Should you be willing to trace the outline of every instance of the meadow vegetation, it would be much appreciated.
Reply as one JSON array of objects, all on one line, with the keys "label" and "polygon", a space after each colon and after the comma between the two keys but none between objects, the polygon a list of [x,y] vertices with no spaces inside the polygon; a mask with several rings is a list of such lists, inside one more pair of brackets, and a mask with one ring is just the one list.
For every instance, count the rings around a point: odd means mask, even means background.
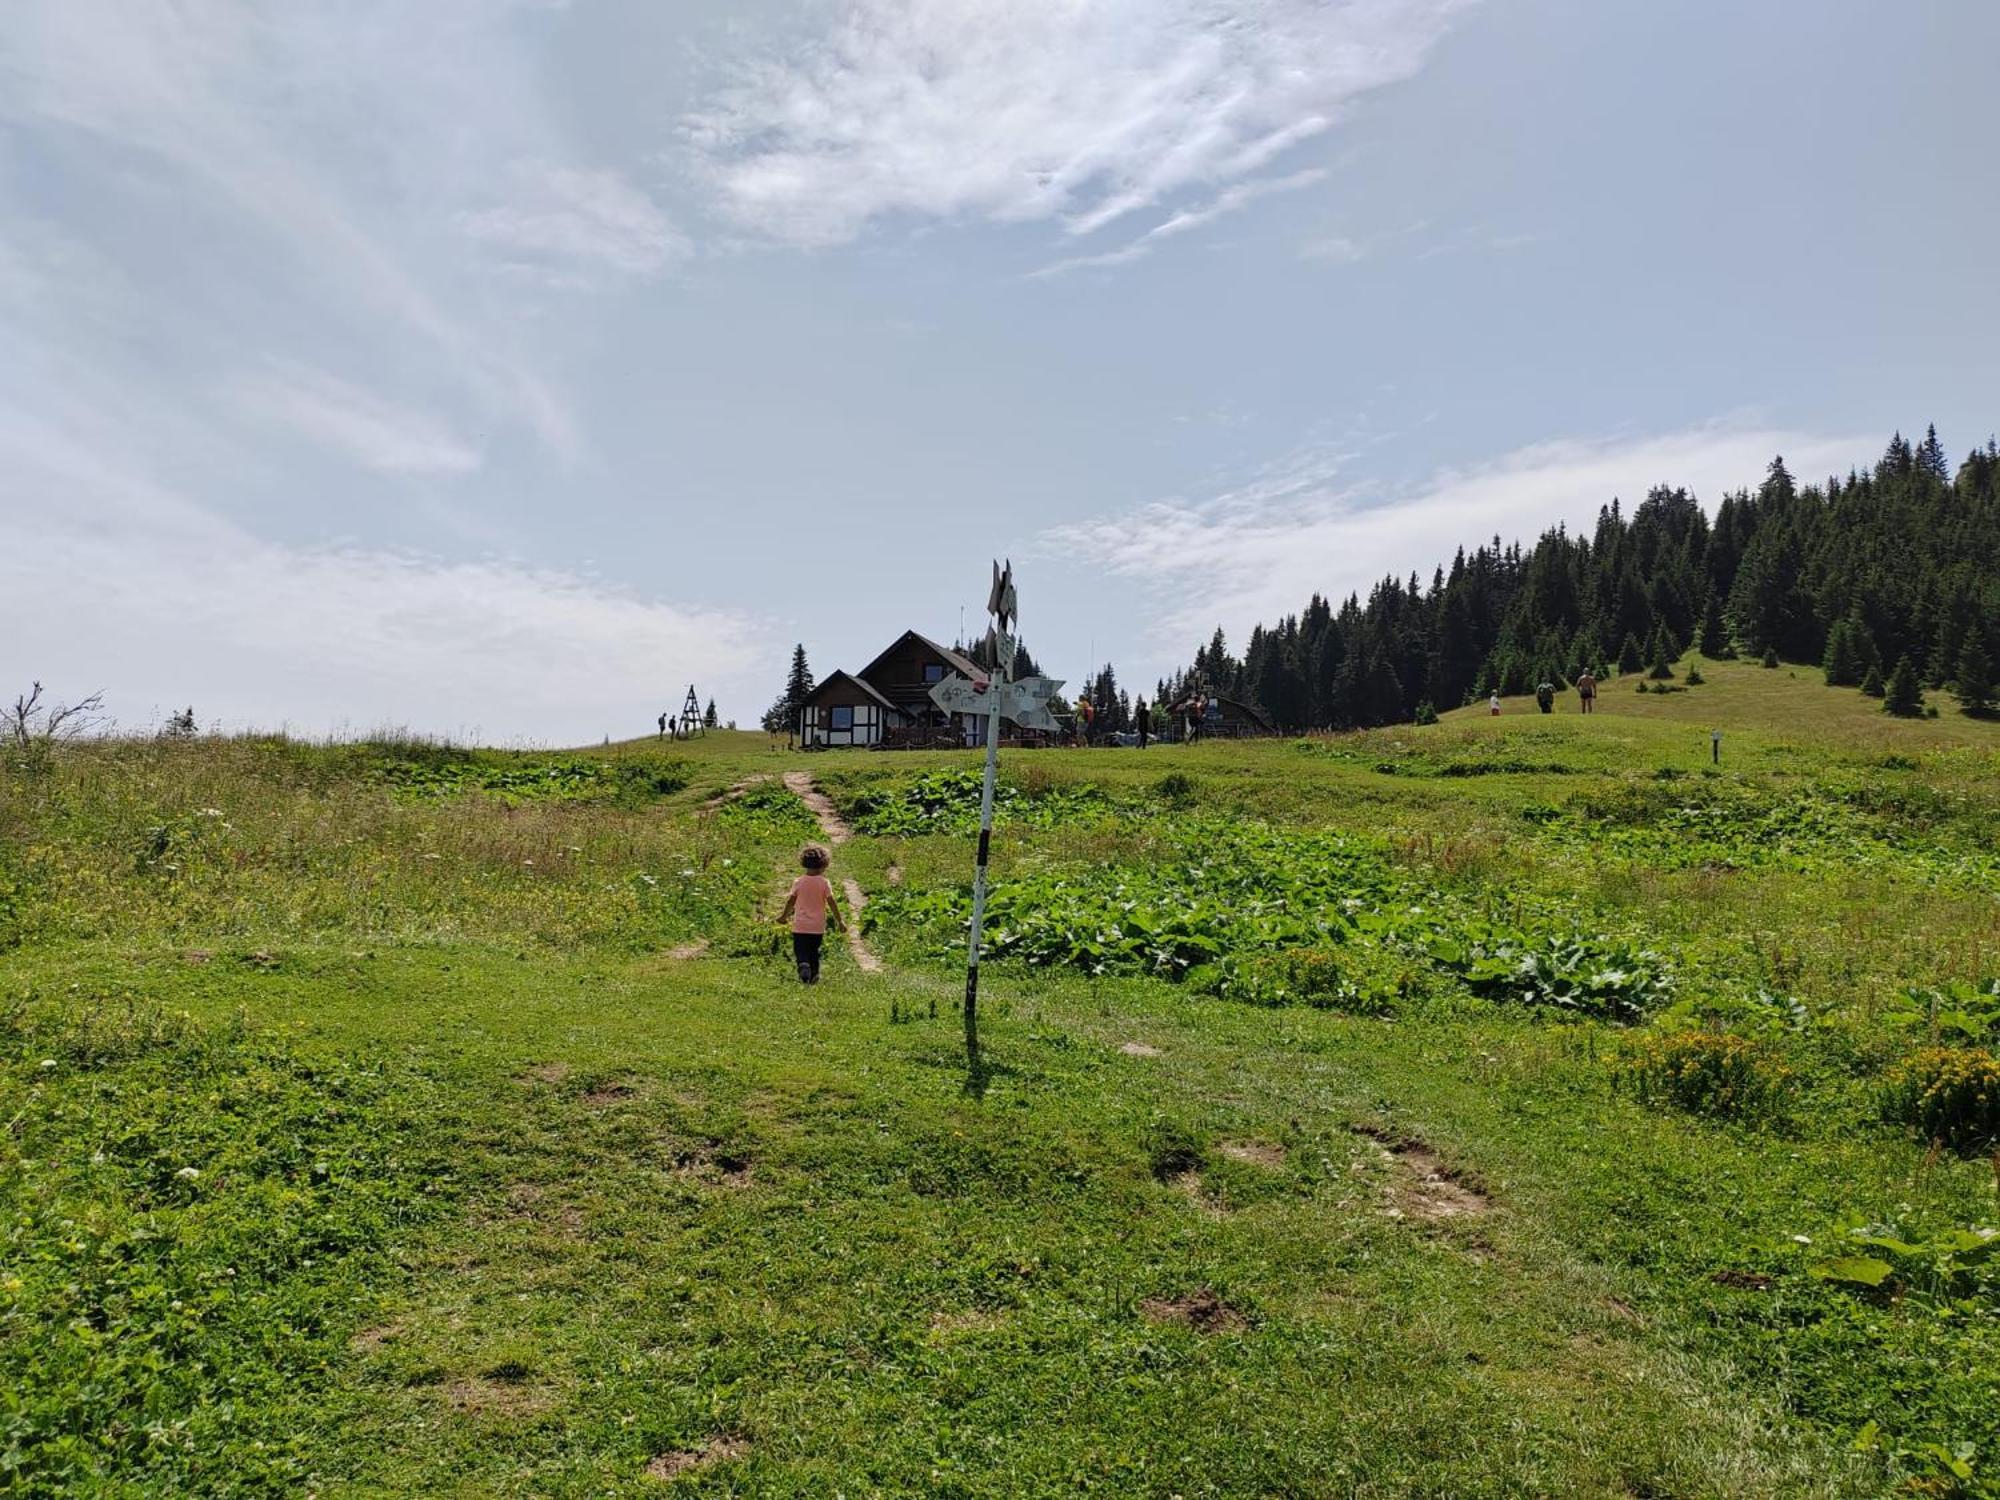
[{"label": "meadow vegetation", "polygon": [[[1436,724],[1238,745],[1012,756],[995,839],[985,1077],[968,1089],[955,1018],[978,784],[969,757],[780,754],[748,734],[550,754],[202,737],[75,744],[0,771],[0,1487],[41,1494],[658,1493],[2000,1495],[2000,727],[1966,718],[1897,720],[1808,672],[1705,659],[1673,695],[1609,684],[1597,715],[1448,713]],[[779,775],[807,769],[853,827],[834,872],[859,881],[882,975],[834,955],[819,989],[791,984],[767,916],[814,817]]]}]

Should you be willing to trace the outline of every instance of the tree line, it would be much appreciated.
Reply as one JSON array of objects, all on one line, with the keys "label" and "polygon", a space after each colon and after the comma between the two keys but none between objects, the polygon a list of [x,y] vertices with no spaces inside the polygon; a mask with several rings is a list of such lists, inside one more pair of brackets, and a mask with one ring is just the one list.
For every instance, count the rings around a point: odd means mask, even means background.
[{"label": "tree line", "polygon": [[1301,613],[1254,628],[1240,658],[1231,652],[1220,628],[1186,668],[1156,684],[1155,702],[1177,700],[1194,683],[1255,705],[1284,730],[1367,727],[1413,720],[1487,696],[1526,693],[1543,681],[1566,688],[1583,669],[1635,671],[1698,649],[1705,656],[1821,665],[1830,683],[1866,688],[1899,712],[1915,711],[1924,689],[1951,688],[1968,713],[1992,712],[1994,657],[2000,654],[2000,450],[1991,439],[1952,471],[1933,426],[1918,444],[1897,434],[1873,468],[1802,486],[1777,457],[1756,489],[1724,495],[1711,520],[1687,489],[1656,487],[1628,515],[1617,500],[1602,508],[1589,537],[1557,525],[1529,548],[1497,538],[1436,568],[1431,579],[1390,577],[1337,605],[1316,593]]}]

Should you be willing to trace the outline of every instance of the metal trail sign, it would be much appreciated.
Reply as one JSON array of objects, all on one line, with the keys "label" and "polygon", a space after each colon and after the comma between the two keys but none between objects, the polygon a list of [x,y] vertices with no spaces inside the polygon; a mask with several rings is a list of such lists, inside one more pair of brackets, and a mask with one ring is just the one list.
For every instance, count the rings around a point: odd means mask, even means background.
[{"label": "metal trail sign", "polygon": [[969,940],[967,979],[963,1013],[968,1066],[975,1081],[980,1072],[977,1026],[977,992],[997,775],[999,726],[1003,716],[1024,727],[1054,730],[1056,726],[1048,706],[1062,681],[1039,677],[1011,681],[1018,648],[1013,628],[1019,613],[1010,560],[1003,566],[995,560],[987,608],[994,621],[987,635],[995,667],[991,677],[975,679],[953,676],[933,686],[930,697],[943,711],[984,716],[986,755]]}]

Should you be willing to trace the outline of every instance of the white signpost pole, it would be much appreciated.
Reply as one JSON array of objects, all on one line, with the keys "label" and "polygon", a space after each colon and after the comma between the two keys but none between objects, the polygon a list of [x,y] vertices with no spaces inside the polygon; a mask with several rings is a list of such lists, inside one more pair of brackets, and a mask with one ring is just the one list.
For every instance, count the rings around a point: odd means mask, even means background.
[{"label": "white signpost pole", "polygon": [[986,695],[986,754],[969,939],[966,990],[963,1011],[968,1067],[977,1079],[980,1064],[977,1025],[977,992],[996,786],[1000,722],[1016,648],[1010,629],[1017,615],[1010,560],[1004,573],[996,561],[988,609],[994,620],[992,661]]}]

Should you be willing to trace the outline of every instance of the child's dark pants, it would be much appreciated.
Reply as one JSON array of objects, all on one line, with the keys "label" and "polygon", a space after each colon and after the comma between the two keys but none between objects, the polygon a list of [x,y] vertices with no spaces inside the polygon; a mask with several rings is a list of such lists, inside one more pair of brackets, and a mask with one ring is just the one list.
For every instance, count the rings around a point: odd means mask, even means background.
[{"label": "child's dark pants", "polygon": [[807,984],[816,983],[819,975],[824,934],[793,932],[792,939],[795,960],[800,981]]}]

